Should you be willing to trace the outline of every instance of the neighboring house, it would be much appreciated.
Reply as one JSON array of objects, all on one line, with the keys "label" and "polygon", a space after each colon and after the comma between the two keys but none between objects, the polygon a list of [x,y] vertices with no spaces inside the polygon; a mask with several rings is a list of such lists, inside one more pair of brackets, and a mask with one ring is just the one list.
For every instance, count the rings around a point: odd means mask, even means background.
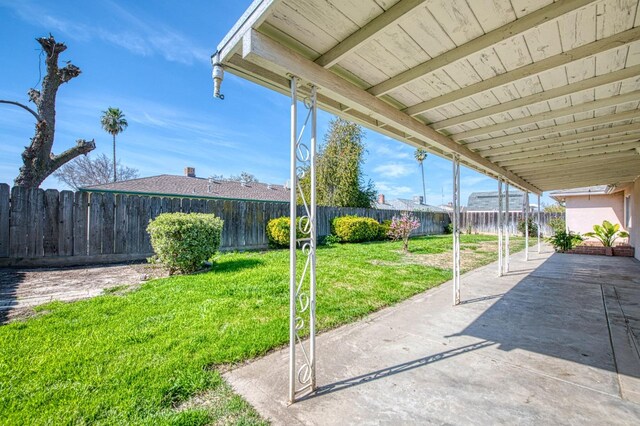
[{"label": "neighboring house", "polygon": [[436,206],[425,204],[422,196],[415,196],[411,199],[404,199],[386,200],[384,194],[379,194],[373,208],[391,210],[432,212],[443,213],[447,211]]},{"label": "neighboring house", "polygon": [[601,224],[604,220],[621,225],[622,229],[628,230],[631,226],[631,190],[627,190],[627,186],[612,186],[602,185],[597,186],[578,188],[568,190],[551,192],[549,195],[555,200],[565,204],[566,210],[566,223],[569,230],[580,233],[591,232],[594,224]]},{"label": "neighboring house", "polygon": [[122,193],[129,194],[170,196],[183,197],[187,196],[193,197],[281,202],[289,202],[290,196],[290,190],[286,186],[252,182],[246,183],[235,181],[219,180],[196,177],[194,168],[186,167],[184,176],[170,175],[160,175],[86,187],[80,189],[81,191]]},{"label": "neighboring house", "polygon": [[[474,192],[469,195],[467,207],[463,210],[466,212],[479,212],[498,211],[498,191],[493,192]],[[509,195],[509,212],[519,212],[523,211],[524,193],[518,190],[510,190]],[[537,206],[529,203],[530,211],[536,211]],[[503,203],[506,202],[506,196],[503,196]],[[503,210],[507,205],[503,204]]]}]

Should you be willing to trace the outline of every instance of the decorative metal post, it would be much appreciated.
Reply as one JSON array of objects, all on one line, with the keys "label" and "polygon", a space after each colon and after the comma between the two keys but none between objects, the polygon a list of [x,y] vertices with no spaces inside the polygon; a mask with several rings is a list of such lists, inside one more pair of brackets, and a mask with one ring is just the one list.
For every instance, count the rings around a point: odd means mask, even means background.
[{"label": "decorative metal post", "polygon": [[[310,99],[305,99],[304,104],[308,111],[304,123],[299,131],[297,120],[297,77],[291,77],[291,167],[290,180],[291,184],[290,205],[290,326],[289,371],[289,402],[293,404],[300,393],[314,390],[316,385],[315,329],[316,301],[315,295],[316,285],[316,250],[317,242],[316,209],[316,121],[317,114],[316,88],[312,86]],[[310,192],[308,201],[302,189],[300,181],[306,174],[310,172]],[[305,129],[311,119],[310,147],[302,141]],[[299,246],[302,251],[304,265],[300,271],[297,264],[296,251]],[[299,198],[305,211],[298,219],[297,214],[297,202]],[[309,337],[308,346],[302,339],[307,330]],[[307,323],[305,316],[306,312],[310,316]]]},{"label": "decorative metal post", "polygon": [[525,213],[524,217],[525,223],[525,261],[529,261],[529,228],[528,224],[529,214],[529,192],[525,190],[525,198],[523,201],[523,205],[525,209]]},{"label": "decorative metal post", "polygon": [[453,304],[456,305],[460,303],[460,219],[460,171],[459,156],[454,153],[453,160],[453,216],[452,220],[453,224]]},{"label": "decorative metal post", "polygon": [[503,235],[502,210],[503,202],[502,195],[503,197],[502,188],[502,177],[498,177],[498,212],[497,217],[498,239],[498,275],[499,277],[503,275]]},{"label": "decorative metal post", "polygon": [[538,252],[540,255],[541,251],[541,225],[540,216],[541,212],[540,201],[540,194],[538,194],[537,197],[537,207],[538,205],[537,214],[537,236]]},{"label": "decorative metal post", "polygon": [[505,190],[505,210],[506,214],[505,225],[505,238],[504,259],[503,266],[505,274],[509,272],[510,250],[509,246],[510,230],[510,217],[509,194],[509,184],[505,182],[506,185]]}]

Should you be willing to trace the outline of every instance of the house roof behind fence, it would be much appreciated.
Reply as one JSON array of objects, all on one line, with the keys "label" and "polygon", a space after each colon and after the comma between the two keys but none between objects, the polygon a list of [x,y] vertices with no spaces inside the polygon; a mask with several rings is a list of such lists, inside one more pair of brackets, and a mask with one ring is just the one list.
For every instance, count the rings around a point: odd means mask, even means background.
[{"label": "house roof behind fence", "polygon": [[[498,211],[498,191],[494,192],[475,192],[470,194],[466,211]],[[523,207],[524,194],[520,191],[510,191],[509,198],[509,211],[522,211]]]},{"label": "house roof behind fence", "polygon": [[82,191],[98,191],[124,193],[134,193],[170,196],[182,196],[266,201],[289,202],[290,190],[282,185],[267,184],[254,182],[244,183],[234,181],[220,180],[164,174],[160,175],[105,184],[90,186],[81,188]]}]

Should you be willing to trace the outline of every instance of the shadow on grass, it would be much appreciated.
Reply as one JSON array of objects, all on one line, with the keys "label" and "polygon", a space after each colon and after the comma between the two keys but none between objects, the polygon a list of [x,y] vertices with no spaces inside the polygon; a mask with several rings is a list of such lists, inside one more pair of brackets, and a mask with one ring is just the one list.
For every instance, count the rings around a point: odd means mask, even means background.
[{"label": "shadow on grass", "polygon": [[17,291],[19,286],[24,280],[25,273],[16,269],[7,268],[0,270],[0,325],[3,325],[9,321],[9,313],[12,308],[17,305]]},{"label": "shadow on grass", "polygon": [[243,269],[253,268],[264,265],[264,261],[260,259],[248,258],[242,258],[238,259],[220,261],[216,261],[213,266],[212,271],[219,273],[223,272],[228,273],[233,273]]}]

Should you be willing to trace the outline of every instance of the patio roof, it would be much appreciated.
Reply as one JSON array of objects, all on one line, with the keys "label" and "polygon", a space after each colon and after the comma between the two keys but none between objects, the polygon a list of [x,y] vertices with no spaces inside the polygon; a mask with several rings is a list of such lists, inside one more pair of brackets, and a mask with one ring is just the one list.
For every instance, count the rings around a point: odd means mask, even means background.
[{"label": "patio roof", "polygon": [[305,97],[311,84],[317,86],[319,107],[409,144],[450,159],[456,153],[463,164],[493,177],[503,177],[517,187],[534,192],[632,181],[640,175],[640,11],[637,0],[616,1],[566,0],[556,2],[533,0],[400,0],[372,0],[346,1],[324,0],[256,0],[223,40],[212,60],[222,64],[227,71],[288,95],[291,74],[304,81],[299,91]]}]

